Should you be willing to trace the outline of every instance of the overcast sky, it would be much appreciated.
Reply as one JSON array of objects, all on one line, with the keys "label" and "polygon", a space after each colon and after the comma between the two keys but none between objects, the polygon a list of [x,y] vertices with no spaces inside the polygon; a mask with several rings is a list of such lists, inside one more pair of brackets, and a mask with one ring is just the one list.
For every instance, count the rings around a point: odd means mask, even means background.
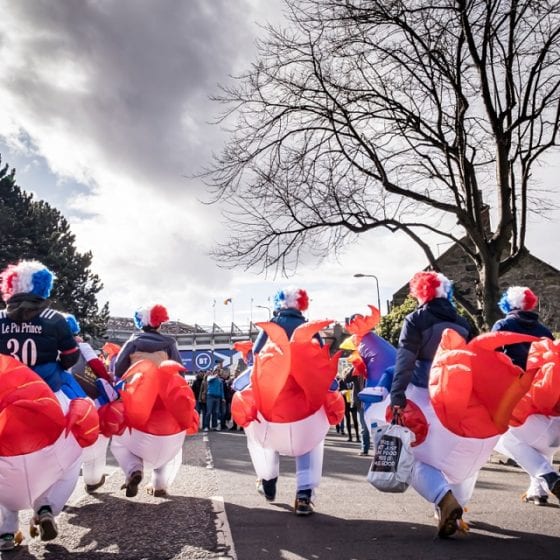
[{"label": "overcast sky", "polygon": [[[17,0],[0,0],[2,23],[0,30],[0,151],[3,161],[16,168],[19,185],[58,208],[71,224],[80,251],[93,250],[93,269],[105,284],[99,303],[109,301],[112,315],[131,316],[138,306],[155,301],[166,304],[173,319],[209,326],[213,319],[226,326],[233,318],[239,325],[266,319],[270,296],[279,288],[291,284],[306,288],[311,298],[310,317],[340,319],[355,312],[367,312],[366,304],[378,301],[374,278],[353,279],[354,272],[377,275],[383,310],[387,299],[426,263],[421,251],[401,235],[374,233],[365,236],[337,260],[330,254],[322,266],[302,266],[297,276],[288,280],[222,269],[207,255],[214,242],[227,234],[217,208],[199,203],[205,189],[200,181],[189,179],[224,144],[225,136],[219,127],[209,124],[220,109],[209,98],[228,77],[244,69],[255,57],[255,44],[262,22],[279,19],[280,0]],[[554,213],[550,221],[536,220],[530,225],[528,249],[559,269],[560,259],[557,247],[559,212]],[[557,179],[560,166],[541,170],[544,184]],[[225,298],[233,299],[233,305],[224,306]]]}]

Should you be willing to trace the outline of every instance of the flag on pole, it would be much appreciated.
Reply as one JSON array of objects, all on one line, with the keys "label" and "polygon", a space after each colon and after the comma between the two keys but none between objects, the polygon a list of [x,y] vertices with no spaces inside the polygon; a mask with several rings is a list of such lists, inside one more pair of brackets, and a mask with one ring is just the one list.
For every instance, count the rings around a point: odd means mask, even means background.
[{"label": "flag on pole", "polygon": [[232,298],[228,298],[224,300],[224,305],[227,305],[232,302]]}]

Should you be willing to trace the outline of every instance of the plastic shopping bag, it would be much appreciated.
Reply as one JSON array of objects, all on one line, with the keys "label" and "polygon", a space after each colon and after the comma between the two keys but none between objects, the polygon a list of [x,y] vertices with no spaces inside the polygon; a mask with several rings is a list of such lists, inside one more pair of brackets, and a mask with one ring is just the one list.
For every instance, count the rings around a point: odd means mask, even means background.
[{"label": "plastic shopping bag", "polygon": [[415,439],[414,434],[407,428],[396,423],[391,423],[378,428],[374,434],[375,453],[367,477],[368,481],[377,489],[384,492],[402,493],[408,488],[410,476],[414,462],[414,457],[410,447]]}]

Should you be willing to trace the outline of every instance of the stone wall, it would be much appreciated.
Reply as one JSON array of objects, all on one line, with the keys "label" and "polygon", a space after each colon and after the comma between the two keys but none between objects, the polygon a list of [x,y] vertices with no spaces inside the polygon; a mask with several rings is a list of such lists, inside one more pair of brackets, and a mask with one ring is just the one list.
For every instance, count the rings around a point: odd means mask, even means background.
[{"label": "stone wall", "polygon": [[527,252],[521,259],[518,265],[513,269],[504,274],[501,279],[501,287],[505,289],[510,286],[515,285],[522,285],[530,287],[539,297],[539,305],[537,310],[543,323],[549,327],[553,332],[560,332],[560,271]]}]

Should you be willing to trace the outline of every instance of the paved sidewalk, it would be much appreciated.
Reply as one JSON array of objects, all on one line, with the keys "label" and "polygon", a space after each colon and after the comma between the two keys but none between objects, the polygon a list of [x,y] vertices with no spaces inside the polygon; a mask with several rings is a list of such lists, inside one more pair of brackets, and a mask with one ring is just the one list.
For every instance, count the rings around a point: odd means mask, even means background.
[{"label": "paved sidewalk", "polygon": [[25,537],[24,544],[15,551],[0,554],[1,559],[26,560],[30,559],[75,560],[200,560],[228,558],[229,548],[223,532],[223,500],[213,498],[219,494],[214,470],[208,467],[209,459],[207,445],[202,434],[187,437],[184,447],[184,463],[172,488],[172,496],[168,498],[154,498],[146,493],[145,487],[149,480],[149,475],[145,477],[135,498],[126,498],[120,487],[125,479],[111,456],[107,471],[110,475],[106,483],[94,497],[85,494],[81,479],[69,503],[59,518],[59,537],[53,541],[45,543],[29,537],[28,524],[31,512],[21,513]]}]

